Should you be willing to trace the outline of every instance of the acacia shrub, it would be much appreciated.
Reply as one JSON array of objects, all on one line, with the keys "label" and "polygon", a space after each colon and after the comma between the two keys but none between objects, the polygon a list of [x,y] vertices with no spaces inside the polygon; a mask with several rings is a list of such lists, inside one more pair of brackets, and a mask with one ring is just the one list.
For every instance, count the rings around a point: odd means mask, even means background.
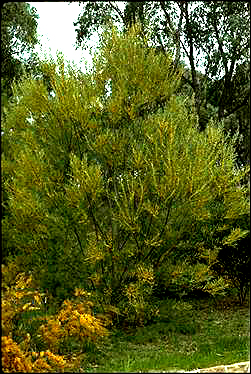
[{"label": "acacia shrub", "polygon": [[[241,175],[235,167],[234,141],[225,137],[221,126],[211,122],[204,133],[198,133],[198,121],[192,100],[189,112],[183,99],[175,94],[181,73],[174,71],[171,56],[149,52],[145,47],[147,40],[138,39],[139,27],[135,26],[123,35],[112,26],[104,32],[99,51],[95,57],[93,71],[84,75],[65,64],[64,59],[60,55],[57,62],[45,61],[42,68],[50,82],[51,95],[42,79],[27,79],[15,87],[16,93],[6,113],[4,124],[4,134],[9,141],[10,148],[3,154],[4,186],[8,196],[8,213],[3,220],[3,235],[8,241],[8,245],[23,253],[27,270],[32,267],[34,276],[44,290],[54,291],[62,302],[76,286],[92,291],[101,312],[112,306],[118,322],[123,321],[142,324],[155,315],[155,307],[150,301],[156,278],[156,272],[175,249],[186,232],[195,232],[194,222],[200,222],[215,217],[209,206],[216,198],[222,201],[220,216],[236,216],[248,210],[248,203],[243,190],[235,188]],[[109,95],[106,88],[109,84],[111,89]]]}]

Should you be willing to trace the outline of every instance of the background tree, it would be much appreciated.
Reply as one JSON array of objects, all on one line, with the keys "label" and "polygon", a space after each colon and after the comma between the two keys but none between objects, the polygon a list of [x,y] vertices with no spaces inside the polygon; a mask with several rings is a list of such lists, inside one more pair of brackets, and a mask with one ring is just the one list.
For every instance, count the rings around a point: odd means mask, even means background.
[{"label": "background tree", "polygon": [[250,17],[249,10],[249,6],[248,2],[236,2],[230,3],[222,1],[217,2],[208,2],[198,10],[197,15],[199,16],[193,24],[196,31],[197,37],[196,42],[204,52],[207,65],[206,73],[212,78],[217,78],[223,75],[223,85],[218,100],[219,111],[218,114],[220,120],[229,114],[229,109],[227,112],[227,107],[231,107],[232,111],[247,103],[248,93],[246,91],[244,97],[240,95],[240,102],[236,102],[233,108],[231,86],[237,66],[248,64],[250,56],[249,46],[250,42],[250,36],[247,30]]},{"label": "background tree", "polygon": [[25,64],[25,59],[22,54],[31,52],[38,40],[36,32],[37,28],[37,22],[38,16],[34,7],[31,7],[28,3],[22,2],[7,2],[2,4],[1,9],[1,86],[2,104],[5,103],[7,98],[11,96],[11,85],[14,79],[18,79],[22,75]]},{"label": "background tree", "polygon": [[[247,2],[231,3],[217,1],[219,2],[208,2],[198,7],[195,13],[196,17],[192,18],[192,26],[194,30],[195,37],[194,42],[197,50],[200,50],[205,56],[206,67],[205,71],[207,76],[213,80],[211,90],[209,85],[209,90],[206,94],[206,104],[213,102],[213,97],[217,98],[213,105],[217,108],[219,120],[224,119],[226,131],[230,131],[233,133],[238,130],[246,139],[250,137],[248,129],[250,125],[249,116],[246,116],[246,121],[240,120],[240,114],[249,111],[250,83],[250,36],[248,32],[248,25],[250,18],[249,4]],[[239,149],[240,163],[249,162],[250,158],[249,146],[243,141]],[[212,90],[218,93],[211,96]]]},{"label": "background tree", "polygon": [[[38,70],[39,64],[39,59],[37,54],[33,53],[33,47],[38,43],[37,34],[37,20],[39,17],[36,12],[35,8],[24,2],[6,2],[1,5],[1,113],[2,119],[5,115],[5,111],[7,104],[13,93],[12,90],[12,85],[16,80],[20,80],[24,76],[25,72],[33,72],[33,75]],[[5,208],[7,204],[7,195],[3,186],[1,193],[3,208],[2,213],[4,216],[7,211]],[[1,153],[8,148],[9,144],[6,137],[2,132],[1,139]],[[6,178],[7,174],[2,174],[2,180]],[[10,159],[13,159],[13,155],[10,155]]]},{"label": "background tree", "polygon": [[[224,107],[225,114],[223,119],[225,131],[232,134],[238,130],[240,135],[237,145],[238,159],[239,165],[243,164],[250,163],[250,117],[248,113],[250,112],[250,63],[244,63],[237,66],[230,85],[231,98],[225,103],[225,109]],[[218,108],[219,102],[219,98],[221,95],[224,83],[224,78],[219,78],[221,79],[212,80],[208,86],[208,90],[207,94],[208,98],[208,107],[214,108]],[[217,115],[216,111],[215,115]]]}]

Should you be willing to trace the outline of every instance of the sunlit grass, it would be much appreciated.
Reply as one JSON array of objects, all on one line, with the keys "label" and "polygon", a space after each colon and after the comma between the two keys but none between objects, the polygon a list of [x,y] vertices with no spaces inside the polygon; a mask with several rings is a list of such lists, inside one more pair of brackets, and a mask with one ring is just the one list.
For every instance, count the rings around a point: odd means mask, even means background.
[{"label": "sunlit grass", "polygon": [[117,331],[102,345],[98,354],[90,360],[86,359],[83,363],[86,372],[132,372],[169,371],[190,370],[225,364],[231,364],[249,360],[250,343],[249,332],[249,309],[248,302],[241,307],[231,301],[227,304],[224,300],[220,301],[207,300],[202,302],[198,300],[182,302],[169,300],[160,302],[160,319],[151,325],[137,328],[128,332]]}]

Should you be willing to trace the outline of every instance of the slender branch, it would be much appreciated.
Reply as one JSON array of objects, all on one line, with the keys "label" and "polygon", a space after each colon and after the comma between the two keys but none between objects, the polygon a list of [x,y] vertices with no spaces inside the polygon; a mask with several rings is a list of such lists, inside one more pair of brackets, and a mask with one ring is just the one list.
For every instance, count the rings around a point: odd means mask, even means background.
[{"label": "slender branch", "polygon": [[175,64],[177,68],[180,58],[180,45],[181,41],[180,37],[181,33],[181,29],[183,17],[183,8],[184,7],[180,6],[180,10],[181,12],[179,21],[178,26],[176,33],[176,41],[177,47],[175,59]]},{"label": "slender branch", "polygon": [[163,1],[160,1],[160,5],[164,13],[168,23],[169,27],[170,28],[173,35],[175,34],[175,30],[170,17],[166,9]]},{"label": "slender branch", "polygon": [[[168,208],[167,213],[164,224],[160,233],[159,237],[160,239],[163,234],[168,221],[168,219],[170,215],[171,208],[173,199],[175,198],[173,197],[172,197]],[[145,260],[150,257],[153,252],[155,249],[155,247],[152,247],[150,251],[148,253],[144,258],[144,260]]]},{"label": "slender branch", "polygon": [[146,240],[148,236],[149,236],[150,230],[152,223],[153,219],[153,215],[151,215],[149,224],[147,230],[147,232],[145,238]]},{"label": "slender branch", "polygon": [[84,253],[80,238],[78,233],[76,227],[73,227],[73,230],[77,238],[78,243],[82,253],[84,256]]},{"label": "slender branch", "polygon": [[172,204],[174,197],[172,197],[170,202],[169,205],[167,212],[166,218],[159,237],[160,237],[160,239],[163,234],[169,218],[171,210]]},{"label": "slender branch", "polygon": [[166,54],[166,52],[163,44],[160,36],[158,32],[157,35],[156,33],[159,42],[161,46],[161,48],[164,54]]},{"label": "slender branch", "polygon": [[214,13],[213,22],[213,26],[215,31],[216,37],[219,47],[219,51],[220,51],[224,66],[225,70],[225,73],[227,76],[228,72],[228,68],[227,61],[225,54],[223,50],[223,44],[221,39],[219,35],[219,31],[217,27],[216,16],[215,11]]},{"label": "slender branch", "polygon": [[130,236],[130,233],[128,233],[124,241],[120,247],[118,246],[120,248],[118,248],[120,252],[122,250],[128,240]]},{"label": "slender branch", "polygon": [[98,229],[101,234],[101,235],[104,239],[107,245],[109,245],[107,238],[105,234],[102,230],[95,217],[93,212],[92,205],[90,199],[88,195],[88,193],[86,193],[87,199],[89,203],[89,210],[91,217],[92,217],[95,228],[97,242],[98,240]]},{"label": "slender branch", "polygon": [[189,18],[188,9],[188,4],[189,3],[185,2],[184,10],[185,16],[188,32],[188,38],[190,50],[188,56],[191,68],[192,80],[195,89],[198,86],[196,80],[196,75],[194,59],[193,43],[193,39],[192,30]]},{"label": "slender branch", "polygon": [[228,77],[229,80],[231,80],[233,75],[235,65],[236,61],[236,58],[233,56],[236,56],[236,51],[238,47],[237,48],[237,44],[236,44],[233,50],[232,55],[232,60],[230,66]]},{"label": "slender branch", "polygon": [[[100,297],[97,297],[96,300],[100,305],[102,309],[103,313],[105,312],[103,304]],[[94,283],[91,277],[89,277],[89,279],[91,283],[93,290],[96,294],[97,291],[97,287],[95,287]]]},{"label": "slender branch", "polygon": [[181,42],[180,38],[180,34],[183,16],[183,10],[181,7],[181,13],[179,21],[177,30],[176,30],[170,17],[167,11],[165,6],[164,1],[160,1],[160,5],[163,11],[168,24],[171,31],[174,43],[176,47],[176,54],[174,63],[177,68],[177,64],[178,65],[180,57],[180,42]]},{"label": "slender branch", "polygon": [[118,13],[122,20],[125,25],[125,17],[124,17],[122,12],[121,11],[117,6],[117,5],[111,3],[113,2],[109,1],[108,2],[110,7]]},{"label": "slender branch", "polygon": [[100,262],[103,275],[104,275],[103,278],[103,282],[105,283],[105,287],[108,288],[107,279],[106,281],[105,272],[103,260],[103,258]]},{"label": "slender branch", "polygon": [[207,62],[205,70],[205,76],[208,77],[209,69],[211,65],[210,60],[209,54],[207,53],[208,58],[207,56]]},{"label": "slender branch", "polygon": [[73,125],[76,136],[74,137],[77,139],[77,143],[80,157],[80,160],[82,160],[83,156],[82,158],[82,153],[79,140],[80,136],[79,131],[77,130],[75,121],[73,121]]},{"label": "slender branch", "polygon": [[125,273],[128,269],[129,268],[129,264],[127,264],[124,269],[119,279],[117,287],[116,286],[115,290],[119,289],[121,283],[123,279]]},{"label": "slender branch", "polygon": [[184,52],[185,50],[185,53],[189,60],[189,54],[182,40],[179,41],[181,42]]},{"label": "slender branch", "polygon": [[157,247],[153,246],[150,250],[146,255],[145,257],[144,255],[143,261],[144,261],[151,256],[151,255],[155,249]]},{"label": "slender branch", "polygon": [[139,252],[139,255],[141,255],[141,249],[138,242],[136,234],[135,233],[133,234],[136,244],[137,248]]},{"label": "slender branch", "polygon": [[163,253],[161,253],[157,259],[157,260],[154,264],[154,268],[157,269],[160,264],[162,258],[163,261],[163,257],[166,256],[171,253],[171,252],[175,247],[176,246],[171,246],[168,250]]},{"label": "slender branch", "polygon": [[106,190],[106,198],[109,206],[110,212],[109,217],[110,215],[110,222],[112,237],[112,242],[114,242],[114,226],[112,218],[112,208],[111,199],[110,199],[108,191],[109,191],[109,179],[108,182]]}]

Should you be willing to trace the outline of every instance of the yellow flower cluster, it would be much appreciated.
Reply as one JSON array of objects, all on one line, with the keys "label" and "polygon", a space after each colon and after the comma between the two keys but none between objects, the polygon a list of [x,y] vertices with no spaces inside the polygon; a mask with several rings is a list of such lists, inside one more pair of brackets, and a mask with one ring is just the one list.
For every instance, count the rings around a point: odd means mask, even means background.
[{"label": "yellow flower cluster", "polygon": [[63,367],[66,363],[66,362],[63,358],[62,356],[54,354],[48,350],[45,353],[45,357],[46,355],[48,359],[51,364],[56,363],[57,365],[58,366]]},{"label": "yellow flower cluster", "polygon": [[139,290],[137,285],[132,283],[126,287],[124,292],[128,299],[130,304],[134,302],[138,299],[139,294]]},{"label": "yellow flower cluster", "polygon": [[54,368],[62,369],[66,366],[66,362],[62,356],[54,354],[48,350],[47,351],[38,353],[36,352],[32,352],[32,357],[34,358],[35,356],[36,360],[33,364],[32,368],[34,372],[40,372],[42,371],[47,372],[51,372],[56,369]]},{"label": "yellow flower cluster", "polygon": [[79,288],[75,288],[74,295],[77,297],[82,297],[80,296],[85,297],[90,297],[91,295],[91,293],[86,291],[86,290]]},{"label": "yellow flower cluster", "polygon": [[2,298],[1,309],[2,313],[1,324],[2,330],[4,334],[9,335],[11,334],[12,326],[12,321],[16,313],[15,309],[13,307],[11,300],[9,299]]},{"label": "yellow flower cluster", "polygon": [[65,367],[66,363],[62,356],[56,355],[49,351],[37,353],[38,352],[30,352],[26,353],[22,351],[17,343],[13,341],[10,337],[4,336],[2,338],[2,366],[4,372],[52,372],[56,369],[62,369]]},{"label": "yellow flower cluster", "polygon": [[151,285],[155,284],[154,283],[154,272],[152,268],[146,268],[145,266],[141,265],[139,265],[137,270],[137,274],[139,279],[140,280],[144,283],[149,283]]},{"label": "yellow flower cluster", "polygon": [[2,358],[2,367],[4,372],[31,372],[32,370],[32,365],[30,359],[26,357],[26,356],[21,350],[17,343],[14,342],[11,338],[11,337],[6,336],[2,336],[1,341],[2,350],[1,348]]},{"label": "yellow flower cluster", "polygon": [[44,340],[48,345],[49,348],[55,352],[58,351],[60,341],[63,335],[63,333],[61,329],[61,325],[60,321],[53,319],[55,318],[50,318],[48,319],[47,320],[47,325],[42,325],[39,330],[42,334]]},{"label": "yellow flower cluster", "polygon": [[68,300],[63,302],[63,308],[59,311],[58,315],[53,318],[49,318],[47,325],[42,325],[40,328],[43,338],[54,351],[58,348],[60,341],[70,336],[73,336],[81,340],[86,340],[84,339],[89,338],[94,342],[99,335],[99,337],[108,335],[108,331],[103,325],[101,321],[90,314],[86,312],[86,307],[84,303],[75,304]]}]

